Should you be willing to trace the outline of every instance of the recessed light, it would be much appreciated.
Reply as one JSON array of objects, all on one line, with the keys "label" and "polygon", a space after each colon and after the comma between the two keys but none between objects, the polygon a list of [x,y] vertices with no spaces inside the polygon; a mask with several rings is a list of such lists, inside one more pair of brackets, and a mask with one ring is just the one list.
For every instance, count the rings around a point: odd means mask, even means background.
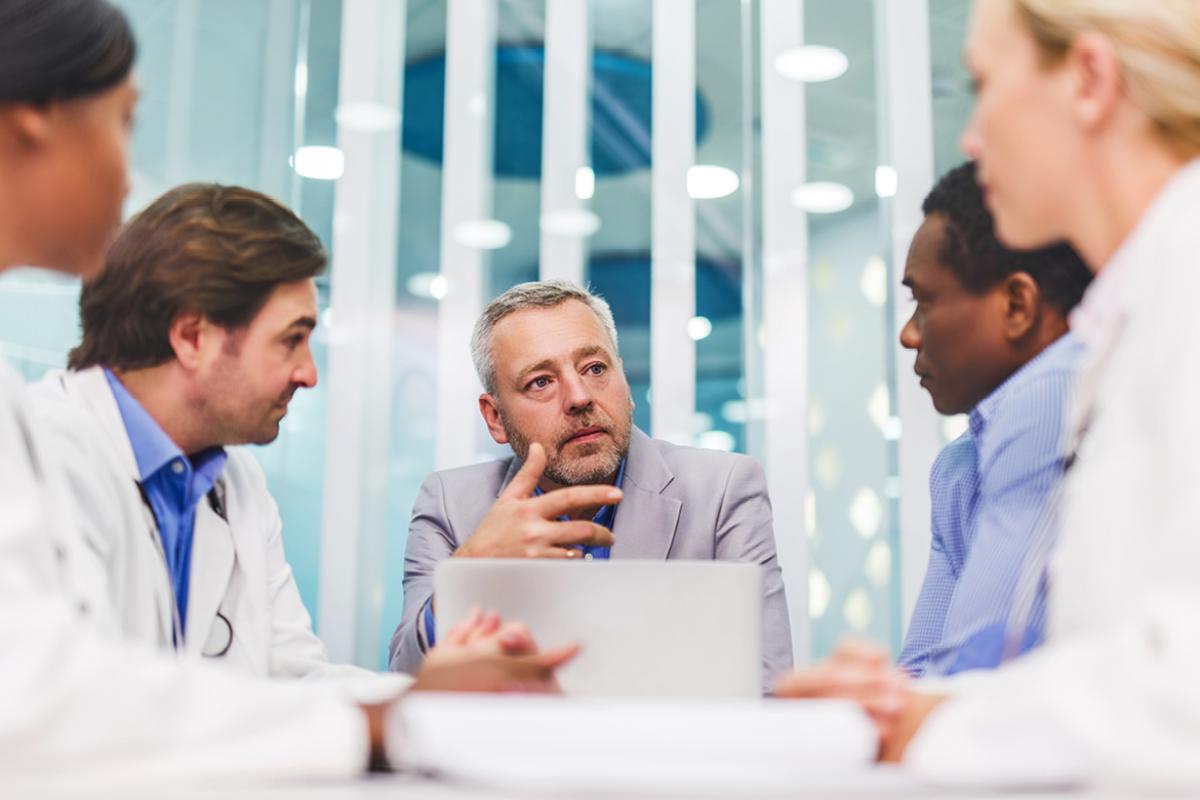
[{"label": "recessed light", "polygon": [[687,325],[688,336],[695,341],[703,340],[712,334],[713,327],[712,322],[707,318],[703,316],[695,316],[690,319]]},{"label": "recessed light", "polygon": [[290,161],[296,173],[304,177],[320,180],[338,180],[344,173],[344,153],[336,147],[322,146],[305,146],[297,149],[294,156]]},{"label": "recessed light", "polygon": [[412,275],[406,282],[406,287],[410,294],[419,297],[441,300],[447,295],[448,283],[444,275],[430,272],[423,272]]},{"label": "recessed light", "polygon": [[713,165],[692,165],[687,172],[687,192],[693,199],[713,199],[727,196],[738,190],[739,180],[737,173],[725,167]]},{"label": "recessed light", "polygon": [[585,166],[580,168],[576,171],[575,182],[575,186],[576,196],[582,200],[587,200],[593,198],[595,187],[595,177],[594,170],[590,167]]},{"label": "recessed light", "polygon": [[595,213],[585,209],[567,209],[558,211],[548,212],[542,215],[540,221],[540,227],[544,232],[554,235],[583,238],[593,235],[600,228],[601,220]]},{"label": "recessed light", "polygon": [[453,237],[461,245],[472,248],[488,250],[500,249],[508,245],[512,237],[512,229],[506,224],[498,220],[490,219],[467,220],[454,227]]},{"label": "recessed light", "polygon": [[385,132],[399,128],[401,117],[399,109],[393,106],[374,102],[355,102],[340,105],[335,112],[335,120],[340,127],[359,132],[372,133]]},{"label": "recessed light", "polygon": [[775,69],[786,78],[804,82],[821,82],[834,79],[845,73],[848,67],[848,60],[845,54],[836,48],[816,45],[808,45],[786,49],[777,54],[774,60]]},{"label": "recessed light", "polygon": [[876,194],[881,198],[890,198],[896,195],[898,187],[898,175],[895,167],[887,165],[881,165],[876,168],[875,175],[875,182]]},{"label": "recessed light", "polygon": [[803,184],[792,191],[791,198],[793,205],[809,213],[835,213],[845,210],[853,204],[854,198],[853,192],[845,185],[833,182],[814,182]]}]

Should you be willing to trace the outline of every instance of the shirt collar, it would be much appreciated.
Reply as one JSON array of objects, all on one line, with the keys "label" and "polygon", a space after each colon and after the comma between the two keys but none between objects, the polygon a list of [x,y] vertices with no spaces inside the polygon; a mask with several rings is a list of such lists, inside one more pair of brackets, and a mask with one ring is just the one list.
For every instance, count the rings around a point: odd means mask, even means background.
[{"label": "shirt collar", "polygon": [[971,410],[969,417],[969,427],[973,436],[978,437],[992,419],[1006,397],[1021,386],[1048,371],[1064,365],[1071,365],[1083,348],[1082,344],[1072,332],[1068,331],[1019,368]]},{"label": "shirt collar", "polygon": [[168,436],[144,407],[126,388],[110,369],[105,368],[104,373],[112,391],[128,436],[138,469],[139,479],[144,482],[172,461],[179,459],[191,467],[210,484],[215,482],[223,467],[225,459],[225,451],[219,447],[208,449],[188,458]]}]

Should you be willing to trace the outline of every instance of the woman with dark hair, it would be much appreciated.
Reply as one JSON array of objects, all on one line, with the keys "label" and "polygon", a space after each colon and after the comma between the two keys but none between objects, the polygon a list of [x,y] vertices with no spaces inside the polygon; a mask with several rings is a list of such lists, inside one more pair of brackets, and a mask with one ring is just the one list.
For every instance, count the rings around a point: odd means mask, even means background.
[{"label": "woman with dark hair", "polygon": [[[85,544],[74,521],[75,499],[32,425],[24,388],[0,359],[0,685],[0,780],[43,779],[69,771],[74,780],[101,771],[111,775],[239,774],[296,776],[351,775],[386,757],[388,704],[359,705],[346,698],[345,687],[288,681],[262,682],[158,654],[122,641],[113,611],[105,568]],[[105,0],[0,0],[0,273],[16,265],[36,265],[84,278],[98,272],[117,226],[126,190],[126,153],[137,92],[132,75],[135,45],[127,19]],[[488,690],[515,683],[536,684],[550,679],[548,655],[531,654],[528,636],[488,615],[478,615],[451,631],[449,646],[417,679],[415,688]]]}]

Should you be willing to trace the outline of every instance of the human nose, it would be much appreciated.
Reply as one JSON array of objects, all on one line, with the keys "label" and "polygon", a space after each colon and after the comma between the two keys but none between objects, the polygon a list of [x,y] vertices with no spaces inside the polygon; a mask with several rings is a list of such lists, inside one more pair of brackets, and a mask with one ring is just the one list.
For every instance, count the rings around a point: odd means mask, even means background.
[{"label": "human nose", "polygon": [[572,374],[563,380],[563,399],[565,410],[569,413],[576,413],[590,408],[593,403],[593,398],[590,390],[586,383],[579,375]]},{"label": "human nose", "polygon": [[915,319],[915,312],[909,318],[901,329],[899,338],[901,346],[910,350],[915,350],[919,349],[921,342],[920,332]]},{"label": "human nose", "polygon": [[310,351],[306,351],[304,355],[303,361],[298,367],[293,375],[293,382],[298,385],[308,388],[313,388],[317,384],[318,378],[317,369],[313,358]]}]

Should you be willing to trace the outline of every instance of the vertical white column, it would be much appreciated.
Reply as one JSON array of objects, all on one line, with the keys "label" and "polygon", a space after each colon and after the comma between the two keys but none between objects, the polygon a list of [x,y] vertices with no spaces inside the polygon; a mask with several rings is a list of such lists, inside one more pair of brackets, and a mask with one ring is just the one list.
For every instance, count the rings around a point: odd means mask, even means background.
[{"label": "vertical white column", "polygon": [[542,146],[541,221],[539,275],[541,279],[559,278],[582,284],[586,252],[587,202],[576,192],[576,175],[590,164],[587,151],[591,46],[588,27],[589,0],[561,0],[546,3]]},{"label": "vertical white column", "polygon": [[267,13],[270,23],[267,29],[263,60],[262,107],[260,112],[259,159],[256,188],[286,203],[299,213],[299,194],[295,190],[300,179],[280,154],[281,143],[287,143],[289,152],[294,153],[304,129],[304,112],[307,90],[307,16],[310,8],[307,2],[297,3],[292,0],[269,0]]},{"label": "vertical white column", "polygon": [[[331,306],[334,320],[328,350],[326,461],[318,609],[320,630],[334,660],[375,665],[378,651],[377,633],[383,546],[387,530],[388,452],[391,405],[392,322],[395,298],[397,223],[399,207],[399,125],[395,124],[359,129],[339,125],[338,144],[345,156],[345,171],[335,190]],[[368,106],[386,112],[399,121],[403,75],[405,3],[399,0],[343,0],[339,92],[339,108]]]},{"label": "vertical white column", "polygon": [[195,62],[198,33],[197,18],[197,0],[180,0],[175,6],[170,65],[170,95],[167,99],[168,106],[166,144],[166,185],[163,189],[188,181],[191,152],[190,145],[191,137]]},{"label": "vertical white column", "polygon": [[764,460],[774,512],[776,544],[786,587],[796,663],[806,662],[809,656],[810,628],[808,606],[809,557],[804,522],[809,470],[807,421],[809,360],[808,355],[807,216],[790,202],[791,192],[805,181],[806,163],[805,97],[803,84],[784,77],[773,67],[777,54],[803,44],[804,3],[793,0],[763,0],[761,8],[763,300],[763,327],[765,336],[763,372],[766,414]]},{"label": "vertical white column", "polygon": [[892,330],[896,369],[896,405],[902,432],[899,442],[900,512],[900,552],[902,625],[906,626],[917,598],[927,562],[930,533],[929,471],[941,445],[940,420],[929,399],[911,373],[914,355],[899,346],[897,334],[913,310],[908,291],[900,284],[910,240],[922,221],[920,206],[933,182],[932,105],[928,0],[876,0],[876,15],[882,27],[884,54],[880,54],[879,91],[884,110],[884,152],[897,173],[897,194],[888,202],[895,317]]},{"label": "vertical white column", "polygon": [[695,0],[654,0],[652,46],[652,144],[651,383],[652,395],[651,424],[654,437],[681,443],[691,443],[695,400],[695,346],[688,334],[688,322],[695,314],[695,223],[693,202],[687,191],[687,171],[694,161],[695,136]]},{"label": "vertical white column", "polygon": [[494,75],[496,24],[496,0],[447,0],[447,24],[441,234],[441,273],[447,280],[447,292],[438,309],[436,469],[470,464],[476,457],[476,439],[480,426],[476,400],[481,390],[470,359],[469,342],[474,322],[484,303],[484,280],[489,251],[472,244],[464,232],[491,218],[492,201],[492,170]]}]

